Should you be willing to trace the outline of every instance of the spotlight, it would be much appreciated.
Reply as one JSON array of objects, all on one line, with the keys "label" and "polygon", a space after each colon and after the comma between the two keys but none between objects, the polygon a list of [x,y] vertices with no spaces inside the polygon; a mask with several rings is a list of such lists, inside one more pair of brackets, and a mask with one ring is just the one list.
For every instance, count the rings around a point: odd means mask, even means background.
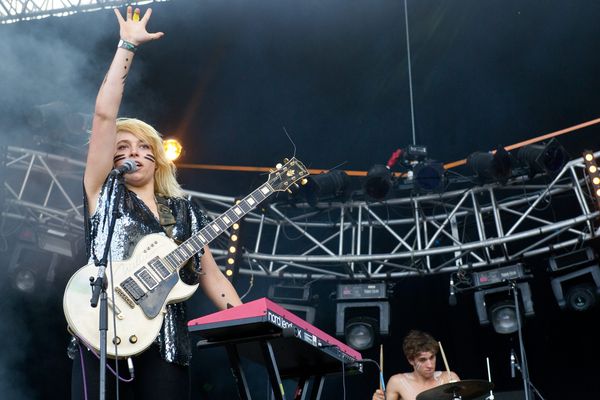
[{"label": "spotlight", "polygon": [[494,153],[484,152],[474,152],[467,157],[467,166],[471,168],[475,173],[480,184],[483,184],[487,182],[498,182],[505,185],[512,173],[512,164],[510,154],[501,146],[499,146]]},{"label": "spotlight", "polygon": [[30,294],[34,292],[36,288],[36,275],[31,269],[27,268],[19,268],[14,271],[12,279],[14,288],[22,292]]},{"label": "spotlight", "polygon": [[[502,334],[509,334],[518,330],[518,324],[516,310],[511,286],[504,286],[475,291],[474,296],[479,322],[483,326],[491,324],[496,332]],[[535,315],[532,302],[530,288],[528,283],[523,282],[516,285],[515,290],[518,290],[520,295],[520,301],[519,305],[520,309],[520,314],[529,317]]]},{"label": "spotlight", "polygon": [[8,274],[11,280],[12,287],[22,293],[33,298],[40,298],[46,296],[53,287],[58,268],[67,261],[63,259],[56,253],[51,253],[29,244],[23,243],[17,243],[13,249],[9,263]]},{"label": "spotlight", "polygon": [[597,264],[579,270],[556,277],[551,280],[551,284],[554,295],[560,308],[563,309],[567,308],[574,311],[582,312],[590,309],[596,304],[598,296],[600,296],[600,268]]},{"label": "spotlight", "polygon": [[426,192],[437,192],[443,190],[445,183],[445,170],[442,163],[431,160],[420,162],[414,166],[412,172],[414,177],[412,177],[414,186],[417,191]]},{"label": "spotlight", "polygon": [[491,317],[491,322],[494,329],[497,333],[504,334],[508,334],[516,332],[518,329],[518,324],[516,310],[514,302],[507,300],[492,304],[489,309]]},{"label": "spotlight", "polygon": [[336,336],[343,336],[350,347],[360,351],[373,347],[379,340],[380,336],[389,334],[389,304],[387,300],[387,289],[385,283],[377,283],[373,284],[339,284],[337,289]]},{"label": "spotlight", "polygon": [[390,169],[384,165],[379,164],[373,166],[368,172],[363,187],[365,194],[372,199],[378,201],[384,199],[392,186],[392,175]]},{"label": "spotlight", "polygon": [[529,176],[532,177],[537,174],[544,173],[550,176],[554,176],[559,173],[569,160],[568,152],[560,145],[556,139],[552,139],[546,144],[536,144],[530,145],[520,148],[517,152],[516,157],[518,161],[529,169]]},{"label": "spotlight", "polygon": [[374,346],[379,337],[378,332],[379,332],[377,319],[368,317],[357,317],[349,320],[346,324],[344,330],[344,335],[346,343],[351,347],[359,351],[366,350]]},{"label": "spotlight", "polygon": [[308,204],[314,207],[320,201],[325,201],[340,200],[344,201],[348,198],[350,193],[349,188],[350,179],[346,172],[338,170],[334,170],[326,173],[308,177],[306,185],[302,186]]},{"label": "spotlight", "polygon": [[428,154],[427,147],[420,145],[408,145],[405,150],[403,157],[406,161],[412,162],[417,161],[423,161],[427,158]]},{"label": "spotlight", "polygon": [[166,156],[170,161],[174,161],[180,157],[182,150],[182,146],[178,140],[171,138],[172,139],[167,139],[163,141],[163,146]]}]

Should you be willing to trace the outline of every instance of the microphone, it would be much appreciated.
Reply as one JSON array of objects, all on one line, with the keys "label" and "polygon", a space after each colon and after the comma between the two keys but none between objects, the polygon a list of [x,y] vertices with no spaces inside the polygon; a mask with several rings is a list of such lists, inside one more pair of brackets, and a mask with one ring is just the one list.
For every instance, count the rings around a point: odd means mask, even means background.
[{"label": "microphone", "polygon": [[449,301],[449,305],[452,306],[456,306],[457,302],[455,290],[454,283],[452,276],[450,278]]},{"label": "microphone", "polygon": [[515,378],[515,369],[516,357],[513,349],[511,349],[510,357],[511,371],[511,378]]},{"label": "microphone", "polygon": [[129,173],[134,172],[137,170],[137,166],[135,162],[134,161],[130,159],[126,159],[121,166],[113,169],[110,174],[113,176],[117,176],[124,175]]}]

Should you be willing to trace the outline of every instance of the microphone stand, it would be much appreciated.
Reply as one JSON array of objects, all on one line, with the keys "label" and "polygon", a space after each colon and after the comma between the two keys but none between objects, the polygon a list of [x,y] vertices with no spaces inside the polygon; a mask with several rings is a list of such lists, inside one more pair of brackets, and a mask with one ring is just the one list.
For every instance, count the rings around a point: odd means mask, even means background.
[{"label": "microphone stand", "polygon": [[[98,276],[94,279],[90,276],[90,284],[92,288],[92,296],[90,302],[91,307],[95,308],[100,301],[99,316],[100,355],[99,400],[105,400],[106,392],[106,367],[107,345],[108,317],[107,298],[107,294],[106,290],[108,285],[106,279],[106,270],[109,252],[116,221],[119,216],[118,206],[123,190],[123,176],[119,175],[115,180],[116,191],[114,196],[113,209],[107,235],[107,240],[103,252],[102,258],[99,260],[94,256],[94,262],[98,269]],[[107,203],[107,208],[110,204],[111,203]]]},{"label": "microphone stand", "polygon": [[517,318],[517,328],[519,339],[519,350],[521,354],[521,363],[516,363],[515,365],[521,374],[521,376],[523,379],[523,386],[525,390],[525,400],[530,400],[531,396],[531,387],[533,386],[529,380],[529,370],[527,366],[527,357],[525,353],[525,345],[523,342],[523,328],[521,322],[521,310],[519,307],[519,295],[515,281],[511,281],[510,284],[513,293],[513,297],[515,304],[515,314]]}]

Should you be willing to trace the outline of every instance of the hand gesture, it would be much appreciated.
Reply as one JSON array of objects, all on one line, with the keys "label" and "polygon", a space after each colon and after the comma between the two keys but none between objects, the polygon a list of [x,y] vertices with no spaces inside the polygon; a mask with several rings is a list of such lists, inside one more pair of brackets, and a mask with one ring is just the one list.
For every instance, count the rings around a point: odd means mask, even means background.
[{"label": "hand gesture", "polygon": [[123,18],[120,11],[116,9],[113,9],[117,17],[120,28],[120,38],[137,46],[149,41],[161,38],[165,34],[162,32],[150,33],[146,30],[146,26],[152,13],[152,9],[148,8],[140,20],[140,9],[136,7],[134,12],[132,6],[128,6],[126,12],[126,19]]}]

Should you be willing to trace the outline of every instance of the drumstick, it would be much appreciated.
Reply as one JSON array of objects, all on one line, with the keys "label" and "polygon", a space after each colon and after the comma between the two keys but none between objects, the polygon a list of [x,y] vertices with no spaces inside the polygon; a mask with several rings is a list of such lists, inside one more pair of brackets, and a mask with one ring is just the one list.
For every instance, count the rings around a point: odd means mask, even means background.
[{"label": "drumstick", "polygon": [[[491,376],[491,372],[490,368],[489,357],[486,357],[487,370],[488,374],[488,379],[490,383],[492,383]],[[487,397],[486,400],[494,400],[495,398],[492,389],[490,389],[490,396]]]},{"label": "drumstick", "polygon": [[442,346],[441,342],[438,342],[440,349],[441,354],[447,371],[448,377],[449,382],[453,382],[452,377],[444,351]]},{"label": "drumstick", "polygon": [[383,387],[384,383],[383,385],[383,344],[381,344],[380,347],[380,385],[380,390],[384,391]]}]

